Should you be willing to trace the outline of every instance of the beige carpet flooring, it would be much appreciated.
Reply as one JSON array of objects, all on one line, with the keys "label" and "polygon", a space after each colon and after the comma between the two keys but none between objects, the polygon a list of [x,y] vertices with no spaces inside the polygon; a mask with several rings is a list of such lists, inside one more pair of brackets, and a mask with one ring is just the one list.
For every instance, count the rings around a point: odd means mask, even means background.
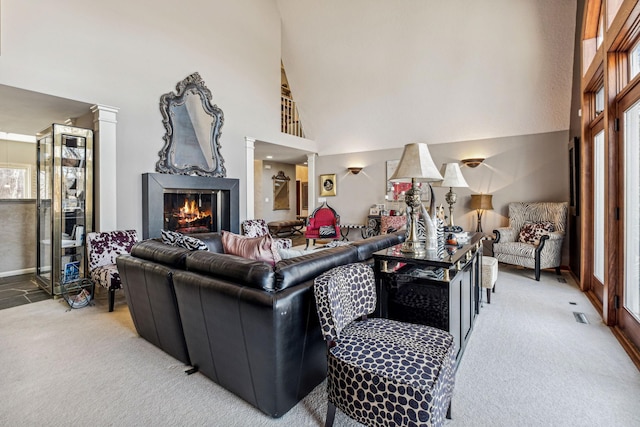
[{"label": "beige carpet flooring", "polygon": [[[72,310],[61,300],[48,300],[0,311],[0,426],[323,426],[326,406],[324,384],[320,385],[306,398],[280,419],[271,419],[198,373],[187,377],[182,364],[137,336],[122,296],[116,301],[116,311],[108,314],[106,298],[99,295],[95,306]],[[447,427],[472,426],[640,426],[640,374],[584,296],[565,274],[568,283],[560,283],[552,272],[543,272],[541,282],[534,281],[532,271],[501,265],[497,286],[491,304],[484,304],[457,373],[453,404],[454,419],[446,423]],[[339,412],[334,426],[359,426]],[[590,324],[582,324],[575,321],[573,311],[584,313]]]}]

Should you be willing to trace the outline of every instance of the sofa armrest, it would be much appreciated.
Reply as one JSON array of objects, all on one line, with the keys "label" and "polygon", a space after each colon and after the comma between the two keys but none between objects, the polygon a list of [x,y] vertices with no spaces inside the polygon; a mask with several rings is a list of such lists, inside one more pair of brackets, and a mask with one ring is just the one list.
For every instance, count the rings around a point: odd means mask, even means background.
[{"label": "sofa armrest", "polygon": [[564,239],[564,233],[558,232],[551,232],[549,233],[548,233],[550,242],[551,241],[556,240],[560,240]]},{"label": "sofa armrest", "polygon": [[495,229],[494,232],[496,234],[496,238],[494,242],[495,243],[515,242],[517,239],[518,233],[515,229],[508,227],[500,227],[502,228]]}]

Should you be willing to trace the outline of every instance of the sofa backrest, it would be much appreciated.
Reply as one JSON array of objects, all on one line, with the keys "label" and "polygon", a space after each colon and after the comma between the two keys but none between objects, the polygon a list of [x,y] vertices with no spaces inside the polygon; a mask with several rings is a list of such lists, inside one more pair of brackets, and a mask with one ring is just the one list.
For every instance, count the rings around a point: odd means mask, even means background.
[{"label": "sofa backrest", "polygon": [[221,234],[216,232],[210,232],[206,233],[201,233],[189,234],[189,236],[199,239],[204,242],[207,246],[210,252],[220,253],[224,253]]},{"label": "sofa backrest", "polygon": [[168,245],[161,242],[160,239],[148,239],[134,244],[131,251],[131,255],[137,258],[154,262],[174,268],[184,268],[186,256],[192,251],[184,248]]},{"label": "sofa backrest", "polygon": [[262,261],[256,261],[234,255],[204,251],[194,251],[187,256],[186,261],[186,268],[187,270],[218,278],[249,287],[271,291],[275,290],[275,274],[272,267],[268,264]]},{"label": "sofa backrest", "polygon": [[279,261],[275,266],[276,284],[275,286],[276,290],[282,290],[310,280],[330,269],[337,266],[358,261],[358,252],[352,245],[346,245],[314,252],[300,256]]},{"label": "sofa backrest", "polygon": [[380,250],[402,243],[405,239],[405,231],[401,230],[396,232],[374,236],[369,238],[352,242],[351,246],[355,248],[357,252],[357,257],[358,261],[364,261],[370,259],[373,253]]},{"label": "sofa backrest", "polygon": [[550,222],[554,224],[554,231],[559,232],[564,234],[566,229],[567,214],[568,206],[568,202],[513,202],[509,204],[509,227],[519,232],[526,221],[537,223],[542,222]]}]

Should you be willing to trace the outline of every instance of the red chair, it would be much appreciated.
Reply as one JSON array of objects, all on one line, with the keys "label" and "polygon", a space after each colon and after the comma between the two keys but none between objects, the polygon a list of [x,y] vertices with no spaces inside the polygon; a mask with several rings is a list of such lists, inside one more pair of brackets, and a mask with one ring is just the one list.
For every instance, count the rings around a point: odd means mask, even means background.
[{"label": "red chair", "polygon": [[308,248],[309,240],[312,240],[312,244],[315,245],[315,239],[331,239],[336,240],[340,238],[340,228],[339,224],[340,218],[336,211],[325,202],[320,207],[316,208],[308,218],[308,222],[305,233],[306,243],[306,248]]}]

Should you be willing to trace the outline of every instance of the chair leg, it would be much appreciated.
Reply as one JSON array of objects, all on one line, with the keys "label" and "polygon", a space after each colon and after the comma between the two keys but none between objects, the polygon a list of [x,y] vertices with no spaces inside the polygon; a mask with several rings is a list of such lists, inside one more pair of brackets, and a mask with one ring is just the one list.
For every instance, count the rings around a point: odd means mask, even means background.
[{"label": "chair leg", "polygon": [[450,402],[447,410],[446,417],[448,419],[452,419],[452,404],[450,400]]},{"label": "chair leg", "polygon": [[306,239],[306,243],[305,250],[308,249],[309,243],[309,239]]},{"label": "chair leg", "polygon": [[113,312],[114,308],[115,298],[115,290],[114,288],[110,288],[109,291],[109,312]]},{"label": "chair leg", "polygon": [[559,266],[557,267],[555,267],[556,273],[556,274],[560,276],[561,274],[561,270]]},{"label": "chair leg", "polygon": [[538,281],[540,280],[540,269],[539,264],[536,263],[535,270],[535,280]]},{"label": "chair leg", "polygon": [[491,302],[490,303],[491,295],[491,289],[489,288],[486,289],[487,297],[487,303],[490,304]]},{"label": "chair leg", "polygon": [[326,419],[325,426],[326,427],[332,427],[332,426],[334,422],[336,410],[336,406],[332,403],[328,402]]}]

